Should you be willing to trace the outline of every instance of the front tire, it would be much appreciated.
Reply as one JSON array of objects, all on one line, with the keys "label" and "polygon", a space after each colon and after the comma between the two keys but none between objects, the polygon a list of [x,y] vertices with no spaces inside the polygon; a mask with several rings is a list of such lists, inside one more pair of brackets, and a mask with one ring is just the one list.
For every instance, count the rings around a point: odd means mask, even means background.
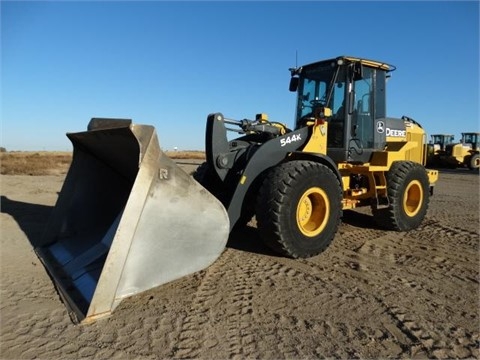
[{"label": "front tire", "polygon": [[206,162],[204,162],[193,172],[192,177],[209,192],[217,198],[224,205],[225,191],[224,186],[222,182],[218,176],[213,168]]},{"label": "front tire", "polygon": [[294,258],[307,258],[318,254],[328,247],[337,232],[342,212],[342,190],[338,179],[331,169],[322,164],[310,161],[293,161],[279,165],[268,172],[259,190],[256,207],[257,226],[264,243],[275,251]]},{"label": "front tire", "polygon": [[427,212],[429,200],[429,180],[425,168],[420,164],[408,161],[394,162],[386,175],[387,187],[387,191],[389,202],[389,207],[380,209],[372,208],[375,221],[382,227],[393,230],[402,231],[408,231],[417,228],[423,220]]}]

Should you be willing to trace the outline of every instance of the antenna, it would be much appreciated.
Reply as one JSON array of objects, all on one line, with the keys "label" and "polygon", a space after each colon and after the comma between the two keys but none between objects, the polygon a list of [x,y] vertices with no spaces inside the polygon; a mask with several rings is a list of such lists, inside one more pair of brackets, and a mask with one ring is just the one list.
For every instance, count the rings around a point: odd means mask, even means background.
[{"label": "antenna", "polygon": [[291,71],[291,76],[293,77],[298,69],[298,52],[299,51],[295,50],[295,67],[291,68],[289,68],[290,73]]}]

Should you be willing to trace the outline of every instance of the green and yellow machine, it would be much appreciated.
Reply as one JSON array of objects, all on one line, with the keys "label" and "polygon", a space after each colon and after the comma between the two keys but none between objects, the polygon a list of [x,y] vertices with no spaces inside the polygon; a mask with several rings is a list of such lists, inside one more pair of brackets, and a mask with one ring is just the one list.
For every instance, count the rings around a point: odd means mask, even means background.
[{"label": "green and yellow machine", "polygon": [[445,156],[446,152],[446,145],[453,144],[454,136],[450,134],[432,134],[431,139],[427,147],[427,161],[426,165],[432,167],[437,167],[441,166],[441,157]]},{"label": "green and yellow machine", "polygon": [[[396,231],[408,231],[419,227],[425,216],[439,172],[425,169],[427,151],[425,131],[418,122],[408,117],[396,118],[386,117],[386,80],[394,67],[383,62],[345,56],[341,56],[291,69],[290,90],[297,93],[295,122],[292,129],[279,122],[270,121],[264,113],[252,119],[231,120],[220,113],[209,114],[206,125],[206,160],[190,177],[161,151],[154,128],[119,119],[92,119],[86,132],[68,134],[74,146],[74,157],[42,243],[36,250],[51,275],[74,318],[82,322],[90,322],[110,314],[123,299],[207,267],[221,255],[231,231],[256,217],[259,238],[280,254],[295,258],[305,258],[317,255],[327,248],[337,232],[344,210],[368,206],[379,226]],[[240,133],[235,139],[229,139],[228,131]]]},{"label": "green and yellow machine", "polygon": [[465,132],[461,134],[461,138],[460,143],[453,143],[446,145],[444,153],[440,154],[440,159],[441,163],[453,168],[460,167],[467,167],[472,170],[478,170],[480,167],[480,133],[476,132]]},{"label": "green and yellow machine", "polygon": [[465,132],[461,134],[461,139],[459,143],[454,143],[454,139],[453,135],[436,134],[431,136],[432,139],[430,144],[428,144],[428,149],[427,166],[436,167],[456,168],[461,167],[466,167],[472,170],[478,170],[480,167],[480,133],[476,132]]}]

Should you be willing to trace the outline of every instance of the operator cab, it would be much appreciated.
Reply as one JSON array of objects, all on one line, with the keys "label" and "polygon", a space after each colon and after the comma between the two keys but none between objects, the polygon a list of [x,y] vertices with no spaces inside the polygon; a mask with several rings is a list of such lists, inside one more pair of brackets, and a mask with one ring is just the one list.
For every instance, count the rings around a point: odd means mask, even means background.
[{"label": "operator cab", "polygon": [[431,135],[431,141],[434,151],[445,151],[446,147],[448,146],[452,146],[454,138],[454,136],[449,134],[433,134],[435,135]]},{"label": "operator cab", "polygon": [[395,69],[393,66],[376,61],[342,56],[334,59],[314,63],[290,70],[292,75],[290,86],[290,91],[297,91],[297,103],[295,125],[295,129],[305,126],[307,121],[317,120],[321,114],[328,123],[328,145],[327,155],[337,162],[368,162],[373,152],[384,148],[386,143],[385,119],[386,115],[386,98],[385,93],[387,74]]},{"label": "operator cab", "polygon": [[452,144],[454,139],[454,137],[453,135],[449,135],[435,134],[436,135],[431,135],[433,145],[434,144],[438,144],[443,145]]},{"label": "operator cab", "polygon": [[473,150],[478,150],[480,147],[480,133],[462,133],[462,138],[461,142],[465,145],[466,144],[470,144]]}]

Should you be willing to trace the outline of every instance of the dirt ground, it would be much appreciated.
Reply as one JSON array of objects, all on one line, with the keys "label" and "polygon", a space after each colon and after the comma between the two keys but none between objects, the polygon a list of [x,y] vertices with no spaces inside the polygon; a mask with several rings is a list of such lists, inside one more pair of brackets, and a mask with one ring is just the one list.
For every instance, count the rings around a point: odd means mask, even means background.
[{"label": "dirt ground", "polygon": [[[214,264],[205,270],[124,300],[110,317],[89,325],[73,324],[48,275],[31,246],[40,237],[64,180],[64,176],[1,176],[1,236],[0,295],[1,303],[0,358],[5,359],[141,359],[177,358],[223,359],[404,358],[480,358],[479,317],[479,176],[467,170],[442,171],[422,227],[408,233],[391,232],[378,229],[372,222],[370,211],[348,212],[332,245],[322,254],[307,260],[295,260],[279,257],[263,246],[253,226],[233,233],[223,254]],[[183,160],[180,164],[189,173],[196,165]]]}]

